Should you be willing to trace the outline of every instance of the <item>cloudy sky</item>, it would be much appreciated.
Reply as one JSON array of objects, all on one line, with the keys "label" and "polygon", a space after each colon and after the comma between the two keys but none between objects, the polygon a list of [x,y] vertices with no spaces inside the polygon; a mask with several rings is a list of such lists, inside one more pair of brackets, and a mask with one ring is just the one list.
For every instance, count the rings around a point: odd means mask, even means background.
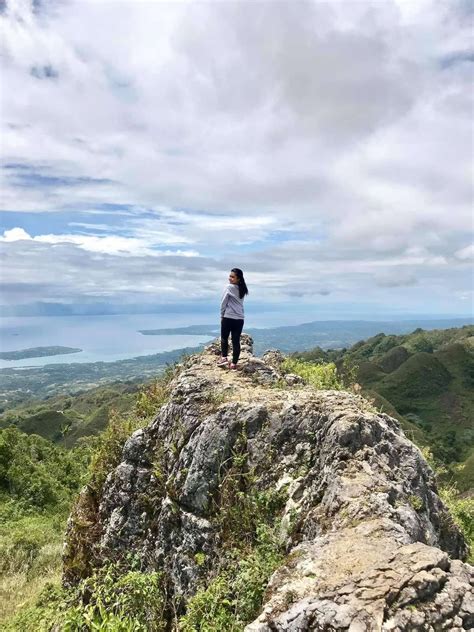
[{"label": "cloudy sky", "polygon": [[43,302],[70,305],[182,305],[214,307],[231,266],[244,269],[254,305],[333,316],[347,314],[469,314],[473,304],[473,96],[472,3],[468,0],[287,1],[191,2],[63,0],[0,0],[1,44],[1,303],[22,306]]}]

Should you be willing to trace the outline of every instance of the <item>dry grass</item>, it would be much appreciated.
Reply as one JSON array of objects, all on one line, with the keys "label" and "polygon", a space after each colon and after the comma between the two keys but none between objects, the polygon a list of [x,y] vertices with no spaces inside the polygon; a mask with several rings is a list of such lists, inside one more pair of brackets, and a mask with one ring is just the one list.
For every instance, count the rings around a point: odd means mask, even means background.
[{"label": "dry grass", "polygon": [[0,622],[10,618],[26,605],[35,601],[47,583],[59,583],[61,578],[61,572],[62,534],[60,539],[55,542],[49,543],[42,547],[32,566],[26,566],[14,572],[3,574],[0,578]]}]

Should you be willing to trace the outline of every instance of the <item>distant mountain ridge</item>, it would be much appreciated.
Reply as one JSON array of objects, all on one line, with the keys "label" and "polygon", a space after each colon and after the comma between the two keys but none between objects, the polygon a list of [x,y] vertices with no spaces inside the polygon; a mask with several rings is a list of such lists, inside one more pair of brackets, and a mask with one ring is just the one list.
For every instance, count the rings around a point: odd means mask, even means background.
[{"label": "distant mountain ridge", "polygon": [[[326,349],[343,348],[352,345],[358,341],[382,331],[386,334],[407,334],[419,328],[430,330],[441,328],[461,327],[467,324],[474,324],[473,319],[419,319],[396,321],[338,320],[313,321],[296,325],[287,325],[268,328],[244,327],[245,332],[252,336],[254,343],[254,348],[257,355],[270,348],[276,348],[285,353],[306,350],[316,346]],[[219,336],[219,324],[204,324],[185,327],[138,330],[144,335],[172,335],[176,334],[201,335]]]},{"label": "distant mountain ridge", "polygon": [[26,404],[6,412],[0,419],[0,429],[13,425],[26,434],[36,434],[57,444],[67,447],[72,447],[80,437],[97,435],[106,428],[111,411],[122,412],[132,407],[140,387],[136,384],[116,383],[90,389],[82,393],[74,395],[60,395],[37,402]]}]

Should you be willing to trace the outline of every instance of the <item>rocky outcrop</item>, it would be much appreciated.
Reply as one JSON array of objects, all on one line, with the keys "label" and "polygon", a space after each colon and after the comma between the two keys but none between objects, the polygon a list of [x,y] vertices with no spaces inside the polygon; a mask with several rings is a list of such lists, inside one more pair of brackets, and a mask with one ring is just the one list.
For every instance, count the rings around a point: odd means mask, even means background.
[{"label": "rocky outcrop", "polygon": [[[245,337],[240,371],[232,371],[216,367],[216,344],[185,361],[172,384],[171,396],[150,425],[132,435],[124,447],[122,462],[108,477],[99,499],[89,556],[98,564],[127,552],[140,560],[143,568],[165,571],[168,592],[184,612],[187,600],[217,573],[226,538],[219,516],[226,501],[223,495],[224,481],[237,462],[252,473],[252,483],[259,490],[276,490],[284,497],[273,518],[285,555],[282,563],[269,579],[260,614],[245,627],[248,632],[331,630],[367,631],[464,630],[474,627],[473,568],[462,562],[468,549],[437,493],[432,473],[418,449],[407,439],[394,419],[376,411],[361,397],[344,391],[316,391],[302,384],[300,378],[281,373],[282,354],[272,351],[259,358],[252,356],[250,337]],[[70,563],[76,555],[77,529],[71,522],[65,554]],[[71,562],[68,581],[77,579]]]}]

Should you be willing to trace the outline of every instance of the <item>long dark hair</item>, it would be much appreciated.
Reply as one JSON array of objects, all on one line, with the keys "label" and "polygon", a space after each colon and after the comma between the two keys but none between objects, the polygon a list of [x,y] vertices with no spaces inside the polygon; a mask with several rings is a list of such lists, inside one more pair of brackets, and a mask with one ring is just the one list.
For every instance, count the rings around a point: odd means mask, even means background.
[{"label": "long dark hair", "polygon": [[244,277],[242,270],[238,268],[234,268],[230,271],[236,274],[238,279],[239,295],[241,299],[246,295],[249,293]]}]

